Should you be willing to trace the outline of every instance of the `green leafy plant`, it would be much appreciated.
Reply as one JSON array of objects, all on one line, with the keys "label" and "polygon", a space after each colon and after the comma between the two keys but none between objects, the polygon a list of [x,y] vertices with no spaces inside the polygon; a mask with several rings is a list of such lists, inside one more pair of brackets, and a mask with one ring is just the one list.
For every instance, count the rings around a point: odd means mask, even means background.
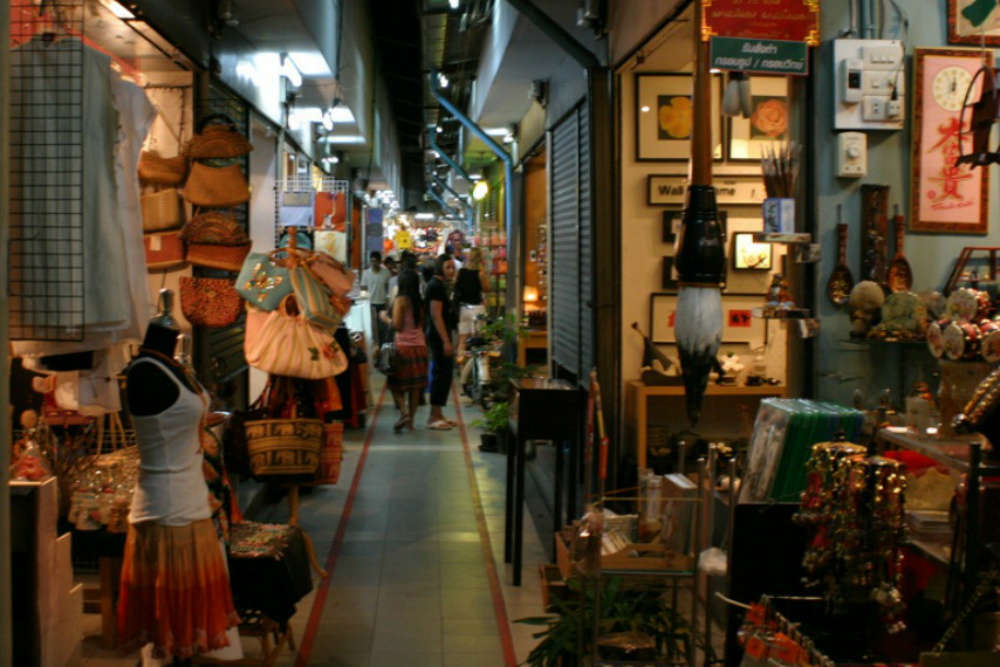
[{"label": "green leafy plant", "polygon": [[499,402],[492,405],[484,414],[483,419],[478,419],[473,422],[472,425],[479,428],[483,428],[488,431],[495,433],[499,433],[508,427],[508,423],[510,411],[510,405],[506,402]]},{"label": "green leafy plant", "polygon": [[[610,577],[601,585],[599,636],[619,632],[634,631],[644,633],[654,639],[659,654],[669,659],[676,659],[685,656],[693,636],[686,620],[670,606],[668,598],[664,591],[623,589],[621,577]],[[575,577],[566,582],[572,594],[566,597],[553,599],[556,615],[522,618],[514,622],[545,628],[532,636],[541,640],[527,657],[526,663],[532,667],[565,667],[578,661],[588,654],[594,641],[595,586],[583,586],[580,578]]]}]

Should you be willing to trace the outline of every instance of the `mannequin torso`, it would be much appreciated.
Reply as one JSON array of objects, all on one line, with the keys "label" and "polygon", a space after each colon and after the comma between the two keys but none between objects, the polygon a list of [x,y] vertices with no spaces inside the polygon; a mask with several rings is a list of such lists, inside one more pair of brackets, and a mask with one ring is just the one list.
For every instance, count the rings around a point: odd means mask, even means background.
[{"label": "mannequin torso", "polygon": [[[127,394],[129,410],[133,415],[144,416],[159,414],[175,403],[179,395],[179,388],[164,372],[159,365],[147,363],[134,363],[128,368],[127,379]],[[157,359],[185,386],[195,393],[201,391],[188,376],[180,365],[173,361],[173,355],[179,332],[150,322],[138,358],[146,357]]]}]

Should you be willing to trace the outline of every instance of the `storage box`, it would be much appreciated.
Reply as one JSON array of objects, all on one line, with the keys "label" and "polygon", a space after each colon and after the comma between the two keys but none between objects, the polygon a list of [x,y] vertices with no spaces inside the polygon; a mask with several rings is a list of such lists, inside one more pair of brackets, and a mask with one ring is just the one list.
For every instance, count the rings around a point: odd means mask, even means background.
[{"label": "storage box", "polygon": [[[666,545],[657,543],[651,544],[630,543],[627,548],[616,554],[603,555],[601,559],[601,570],[614,570],[622,572],[634,572],[638,574],[650,574],[662,571],[692,571],[696,562],[693,556],[673,552]],[[578,574],[574,569],[570,546],[561,532],[556,534],[557,564],[564,580]]]}]

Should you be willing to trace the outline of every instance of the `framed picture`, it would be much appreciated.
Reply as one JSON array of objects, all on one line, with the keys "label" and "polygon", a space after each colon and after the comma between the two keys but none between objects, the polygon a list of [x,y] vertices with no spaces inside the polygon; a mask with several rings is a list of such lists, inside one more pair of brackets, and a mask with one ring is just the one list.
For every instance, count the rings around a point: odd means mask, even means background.
[{"label": "framed picture", "polygon": [[[692,102],[692,91],[693,79],[691,73],[636,73],[636,161],[687,161],[690,157],[690,143],[694,121]],[[711,115],[713,150],[713,159],[723,160],[723,146],[721,112],[721,98],[722,76],[714,75],[711,88]]]},{"label": "framed picture", "polygon": [[[992,51],[964,49],[944,49],[916,48],[914,57],[913,124],[911,154],[911,199],[909,229],[913,232],[984,234],[988,233],[988,202],[989,170],[965,165],[955,166],[955,160],[962,152],[957,131],[962,106],[970,85],[979,88],[983,77],[975,78],[977,71],[985,65],[992,66]],[[972,90],[969,99],[978,99],[978,90]]]},{"label": "framed picture", "polygon": [[674,256],[663,256],[662,268],[661,289],[673,293],[678,289],[677,278],[674,267]]},{"label": "framed picture", "polygon": [[674,244],[679,230],[683,215],[683,210],[677,209],[663,210],[662,221],[662,239],[663,243]]},{"label": "framed picture", "polygon": [[768,271],[772,268],[772,244],[754,242],[754,232],[737,232],[732,234],[732,246],[731,250],[732,266],[734,270],[745,270]]},{"label": "framed picture", "polygon": [[[763,341],[765,323],[762,318],[754,318],[752,314],[753,309],[762,306],[763,302],[760,295],[737,294],[724,294],[722,299],[723,319],[722,343],[759,343]],[[650,295],[650,325],[651,339],[654,344],[676,344],[675,326],[678,297],[676,293],[657,292]]]},{"label": "framed picture", "polygon": [[759,162],[764,146],[780,146],[789,140],[788,78],[784,77],[756,76],[749,76],[751,100],[751,114],[750,118],[736,117],[729,117],[727,156],[729,161],[752,161]]},{"label": "framed picture", "polygon": [[[766,196],[766,192],[761,175],[716,175],[712,183],[716,190],[716,201],[718,205],[753,205],[762,204]],[[684,206],[688,185],[687,176],[651,174],[647,176],[647,206]]]},{"label": "framed picture", "polygon": [[953,44],[982,45],[990,47],[1000,47],[1000,5],[990,0],[948,0],[948,42]]}]

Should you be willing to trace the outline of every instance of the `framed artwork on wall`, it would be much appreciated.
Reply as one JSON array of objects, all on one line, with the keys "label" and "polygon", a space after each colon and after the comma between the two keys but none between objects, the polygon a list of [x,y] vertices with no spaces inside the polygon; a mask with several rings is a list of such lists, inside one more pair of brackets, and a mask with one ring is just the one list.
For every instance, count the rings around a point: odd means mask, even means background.
[{"label": "framed artwork on wall", "polygon": [[[692,102],[693,79],[691,73],[639,73],[635,74],[636,102],[636,161],[687,161],[690,156],[690,142],[694,121]],[[711,115],[713,150],[713,159],[719,161],[723,159],[723,144],[721,114],[721,96],[722,76],[714,75],[711,88]]]},{"label": "framed artwork on wall", "polygon": [[1000,6],[992,0],[948,0],[948,42],[953,44],[982,45],[990,47],[1000,47]]},{"label": "framed artwork on wall", "polygon": [[763,147],[780,146],[787,142],[789,137],[788,79],[784,77],[760,76],[750,76],[751,114],[750,118],[730,117],[728,123],[727,159],[731,161],[760,161]]},{"label": "framed artwork on wall", "polygon": [[[724,294],[722,301],[723,319],[722,342],[726,344],[739,343],[757,344],[763,340],[765,321],[761,318],[754,318],[752,314],[753,309],[763,306],[761,295],[735,294]],[[676,344],[675,322],[678,297],[676,293],[657,292],[650,295],[650,325],[651,339],[654,344]]]},{"label": "framed artwork on wall", "polygon": [[732,234],[732,245],[731,250],[732,266],[734,270],[769,271],[772,267],[772,244],[754,242],[754,232],[737,232]]},{"label": "framed artwork on wall", "polygon": [[[984,168],[973,168],[965,164],[956,167],[955,160],[962,152],[958,131],[962,106],[971,83],[978,89],[983,78],[975,76],[980,67],[992,65],[992,53],[969,49],[948,49],[916,48],[914,58],[913,122],[911,156],[911,196],[909,229],[913,232],[984,234],[988,233],[988,201],[989,171]],[[971,90],[969,99],[978,99],[978,90]]]}]

